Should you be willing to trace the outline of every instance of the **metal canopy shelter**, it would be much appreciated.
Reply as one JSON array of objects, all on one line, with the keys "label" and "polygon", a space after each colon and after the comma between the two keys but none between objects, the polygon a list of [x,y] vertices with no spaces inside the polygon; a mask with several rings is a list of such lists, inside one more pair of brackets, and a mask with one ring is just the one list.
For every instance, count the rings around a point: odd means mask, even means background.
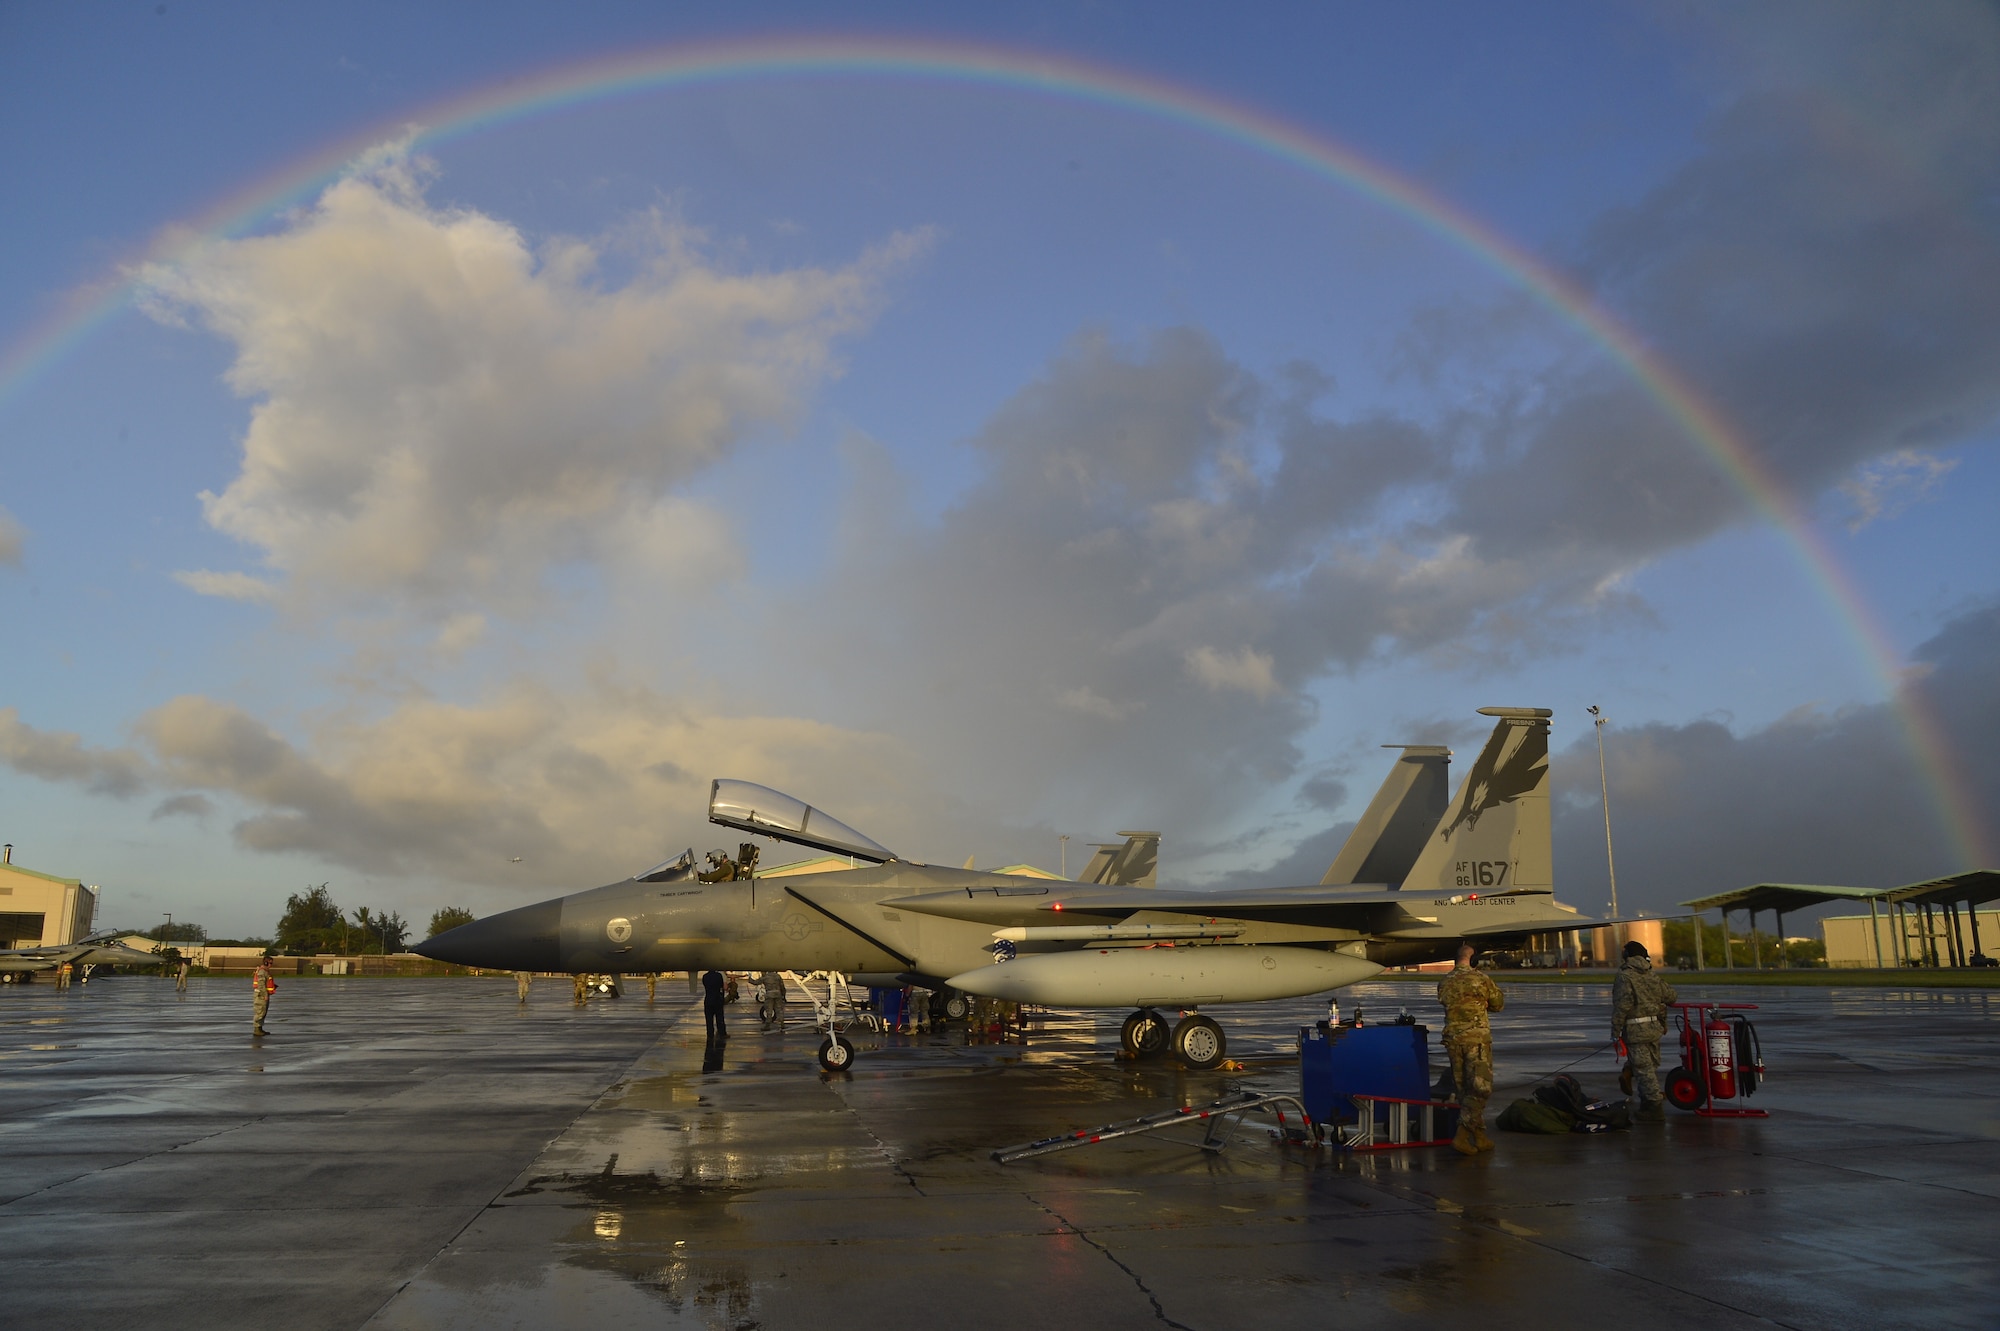
[{"label": "metal canopy shelter", "polygon": [[1729,933],[1729,913],[1734,910],[1744,910],[1748,916],[1753,969],[1762,969],[1756,922],[1757,913],[1769,910],[1775,915],[1780,967],[1786,966],[1788,961],[1784,951],[1783,917],[1788,912],[1835,900],[1868,900],[1873,913],[1875,901],[1885,893],[1880,889],[1827,885],[1760,883],[1699,899],[1681,903],[1696,912],[1696,938],[1700,938],[1700,914],[1710,908],[1721,911],[1726,969],[1735,969]]},{"label": "metal canopy shelter", "polygon": [[[1984,958],[1977,917],[1977,906],[2000,897],[2000,871],[1983,869],[1907,885],[1889,891],[1884,899],[1905,922],[1913,914],[1919,922],[1920,938],[1930,965],[1968,966],[1976,957]],[[1906,948],[1910,933],[1906,924],[1896,932]],[[1941,936],[1949,959],[1941,961],[1936,948]],[[1965,908],[1963,919],[1960,914],[1961,902]],[[1925,964],[1922,960],[1904,964]]]},{"label": "metal canopy shelter", "polygon": [[[1976,906],[2000,897],[2000,870],[1981,869],[1893,888],[1878,889],[1835,885],[1761,883],[1681,903],[1696,913],[1698,948],[1700,914],[1711,908],[1721,912],[1725,946],[1725,966],[1734,969],[1729,940],[1729,913],[1743,909],[1749,918],[1753,965],[1761,969],[1756,923],[1756,914],[1768,910],[1775,915],[1780,947],[1780,966],[1785,965],[1783,918],[1785,913],[1832,901],[1867,901],[1871,918],[1870,936],[1876,966],[1964,966],[1983,955]],[[1881,956],[1880,917],[1885,908],[1891,920],[1891,957]],[[1959,909],[1961,903],[1967,908],[1962,922]]]}]

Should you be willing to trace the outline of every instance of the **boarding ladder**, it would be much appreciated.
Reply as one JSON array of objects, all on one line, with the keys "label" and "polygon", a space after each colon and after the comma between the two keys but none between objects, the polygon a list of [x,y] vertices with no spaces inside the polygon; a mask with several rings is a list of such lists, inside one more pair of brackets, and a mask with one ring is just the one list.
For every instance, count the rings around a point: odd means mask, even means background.
[{"label": "boarding ladder", "polygon": [[[1357,1120],[1339,1139],[1339,1144],[1350,1150],[1380,1150],[1447,1144],[1451,1139],[1449,1135],[1438,1136],[1438,1111],[1456,1111],[1459,1106],[1447,1102],[1401,1099],[1389,1097],[1356,1094],[1348,1097],[1357,1109]],[[1378,1120],[1377,1106],[1383,1111]]]},{"label": "boarding ladder", "polygon": [[[1206,1152],[1220,1153],[1234,1140],[1245,1117],[1254,1112],[1267,1112],[1275,1117],[1281,1139],[1292,1144],[1317,1145],[1318,1129],[1307,1115],[1299,1098],[1293,1094],[1241,1091],[1202,1107],[1184,1107],[992,1151],[992,1159],[1003,1164],[1122,1138],[1153,1133],[1185,1123],[1201,1123],[1205,1129],[1200,1140],[1191,1144]],[[1284,1106],[1291,1107],[1289,1119]]]}]

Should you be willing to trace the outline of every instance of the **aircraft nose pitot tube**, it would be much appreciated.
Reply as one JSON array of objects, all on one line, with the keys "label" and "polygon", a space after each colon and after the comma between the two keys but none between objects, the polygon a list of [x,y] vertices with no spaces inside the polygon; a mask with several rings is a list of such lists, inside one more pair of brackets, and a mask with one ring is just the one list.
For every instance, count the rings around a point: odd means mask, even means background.
[{"label": "aircraft nose pitot tube", "polygon": [[562,900],[556,899],[482,918],[426,940],[413,949],[419,954],[438,961],[489,969],[537,972],[562,971],[560,940]]}]

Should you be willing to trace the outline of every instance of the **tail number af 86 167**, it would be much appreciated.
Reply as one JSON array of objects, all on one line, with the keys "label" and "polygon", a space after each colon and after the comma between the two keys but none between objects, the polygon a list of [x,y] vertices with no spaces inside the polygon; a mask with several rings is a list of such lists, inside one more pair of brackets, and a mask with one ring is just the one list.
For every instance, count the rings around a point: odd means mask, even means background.
[{"label": "tail number af 86 167", "polygon": [[1511,863],[1504,861],[1462,861],[1454,863],[1455,886],[1483,888],[1503,886]]}]

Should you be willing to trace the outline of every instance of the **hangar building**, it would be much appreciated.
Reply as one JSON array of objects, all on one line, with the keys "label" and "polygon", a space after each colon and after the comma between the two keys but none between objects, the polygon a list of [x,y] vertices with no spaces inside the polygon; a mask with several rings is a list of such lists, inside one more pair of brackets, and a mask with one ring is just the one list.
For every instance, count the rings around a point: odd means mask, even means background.
[{"label": "hangar building", "polygon": [[89,935],[95,914],[98,890],[77,880],[35,871],[13,864],[11,843],[0,848],[0,948],[10,948],[68,944]]}]

